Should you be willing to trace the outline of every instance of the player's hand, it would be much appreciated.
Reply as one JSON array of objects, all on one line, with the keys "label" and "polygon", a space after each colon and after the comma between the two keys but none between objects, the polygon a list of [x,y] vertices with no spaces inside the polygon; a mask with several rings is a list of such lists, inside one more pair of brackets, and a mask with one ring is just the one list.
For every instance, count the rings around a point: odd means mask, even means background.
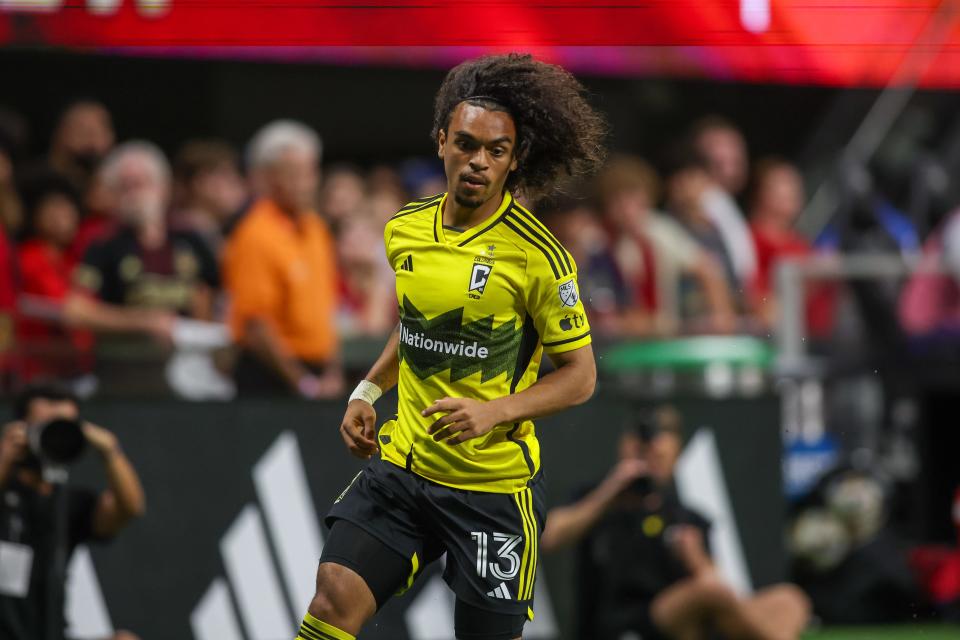
[{"label": "player's hand", "polygon": [[376,412],[373,406],[366,401],[357,399],[349,402],[340,427],[341,436],[352,455],[362,459],[368,459],[380,450],[376,442]]},{"label": "player's hand", "polygon": [[21,421],[15,421],[4,426],[0,440],[0,463],[6,465],[18,462],[24,457],[27,449],[27,427],[25,423]]},{"label": "player's hand", "polygon": [[429,427],[428,432],[436,442],[444,441],[451,445],[456,445],[470,439],[479,437],[491,431],[501,420],[495,405],[490,402],[485,402],[467,398],[454,398],[446,397],[436,401],[430,406],[422,411],[422,416],[429,416],[438,413],[446,413]]}]

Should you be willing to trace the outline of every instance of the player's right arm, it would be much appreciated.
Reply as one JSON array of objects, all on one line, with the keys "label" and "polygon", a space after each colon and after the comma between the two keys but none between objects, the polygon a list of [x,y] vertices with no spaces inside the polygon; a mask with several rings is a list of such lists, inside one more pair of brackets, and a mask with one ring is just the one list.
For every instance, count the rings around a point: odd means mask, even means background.
[{"label": "player's right arm", "polygon": [[[361,399],[351,399],[348,404],[340,429],[341,435],[351,454],[362,459],[368,459],[379,451],[376,439],[376,411],[371,403]],[[397,384],[399,373],[399,323],[391,334],[383,351],[364,379],[380,388],[380,392],[386,392]],[[388,263],[396,268],[399,250],[393,243],[393,234],[398,218],[394,217],[384,227],[384,245]],[[416,203],[409,203],[402,211],[412,208]]]},{"label": "player's right arm", "polygon": [[[349,402],[340,428],[340,432],[349,451],[356,457],[367,459],[379,451],[376,441],[376,412],[372,404],[362,399],[354,399]],[[384,392],[394,387],[397,383],[399,372],[399,324],[391,334],[383,351],[364,379],[379,387]]]}]

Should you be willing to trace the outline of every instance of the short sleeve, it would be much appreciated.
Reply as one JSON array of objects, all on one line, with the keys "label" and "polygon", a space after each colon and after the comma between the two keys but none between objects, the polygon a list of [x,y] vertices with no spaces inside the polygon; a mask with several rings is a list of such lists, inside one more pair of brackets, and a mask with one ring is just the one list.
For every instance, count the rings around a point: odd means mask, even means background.
[{"label": "short sleeve", "polygon": [[391,242],[395,225],[395,221],[391,220],[385,224],[383,238],[385,252],[388,264],[394,269],[394,256],[391,249]]},{"label": "short sleeve", "polygon": [[559,257],[550,262],[547,256],[535,251],[530,253],[527,271],[528,309],[546,353],[560,353],[575,350],[591,343],[589,322],[580,296],[575,262],[563,248],[558,246]]}]

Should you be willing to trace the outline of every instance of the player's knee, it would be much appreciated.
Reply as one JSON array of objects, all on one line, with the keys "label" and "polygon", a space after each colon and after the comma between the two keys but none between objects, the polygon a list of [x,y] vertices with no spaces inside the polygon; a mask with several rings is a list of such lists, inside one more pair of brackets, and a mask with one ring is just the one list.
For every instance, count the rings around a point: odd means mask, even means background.
[{"label": "player's knee", "polygon": [[812,605],[810,600],[806,593],[796,586],[792,584],[779,584],[770,588],[783,608],[805,623],[812,613]]},{"label": "player's knee", "polygon": [[316,583],[316,592],[308,608],[309,613],[318,619],[333,624],[338,624],[355,616],[351,605],[354,601],[345,587],[345,582],[342,575],[346,570],[338,565],[330,563],[319,564]]},{"label": "player's knee", "polygon": [[696,585],[697,598],[705,608],[717,610],[721,610],[735,605],[737,600],[736,594],[731,588],[716,577],[710,576],[711,577],[697,578]]}]

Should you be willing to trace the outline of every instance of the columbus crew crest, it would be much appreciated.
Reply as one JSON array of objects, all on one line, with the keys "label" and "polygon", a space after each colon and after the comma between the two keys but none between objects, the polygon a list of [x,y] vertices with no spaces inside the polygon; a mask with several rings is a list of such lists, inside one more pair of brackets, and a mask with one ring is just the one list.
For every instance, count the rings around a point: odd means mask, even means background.
[{"label": "columbus crew crest", "polygon": [[491,264],[475,263],[473,267],[470,278],[468,292],[475,292],[478,294],[483,294],[493,268]]}]

